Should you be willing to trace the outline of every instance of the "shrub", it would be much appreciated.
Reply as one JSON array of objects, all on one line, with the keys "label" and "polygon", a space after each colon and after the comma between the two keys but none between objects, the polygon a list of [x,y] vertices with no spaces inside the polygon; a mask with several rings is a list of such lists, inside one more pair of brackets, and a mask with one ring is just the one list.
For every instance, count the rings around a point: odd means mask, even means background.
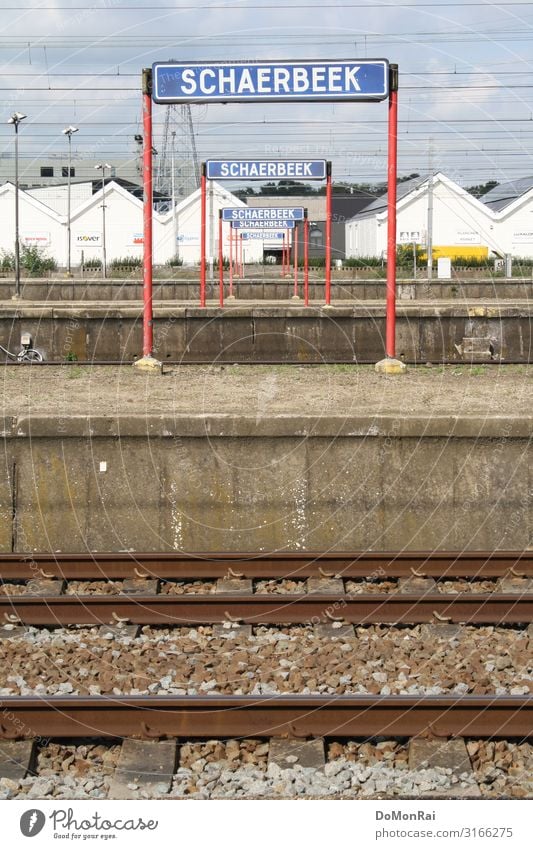
[{"label": "shrub", "polygon": [[110,265],[111,269],[115,270],[120,269],[131,269],[138,268],[142,267],[143,262],[141,257],[129,256],[113,259]]},{"label": "shrub", "polygon": [[15,264],[15,257],[13,252],[2,251],[2,256],[0,260],[0,271],[10,271],[14,270]]},{"label": "shrub", "polygon": [[102,265],[101,259],[97,257],[92,257],[84,261],[83,266],[86,269],[101,269]]},{"label": "shrub", "polygon": [[177,254],[167,261],[167,265],[171,267],[179,267],[183,265],[183,258]]},{"label": "shrub", "polygon": [[51,257],[47,256],[43,249],[36,246],[22,246],[20,256],[20,261],[21,267],[25,269],[30,275],[39,276],[45,272],[57,270],[57,262]]},{"label": "shrub", "polygon": [[362,268],[369,267],[381,267],[384,261],[379,257],[369,256],[371,257],[351,257],[343,260],[343,266],[346,267]]}]

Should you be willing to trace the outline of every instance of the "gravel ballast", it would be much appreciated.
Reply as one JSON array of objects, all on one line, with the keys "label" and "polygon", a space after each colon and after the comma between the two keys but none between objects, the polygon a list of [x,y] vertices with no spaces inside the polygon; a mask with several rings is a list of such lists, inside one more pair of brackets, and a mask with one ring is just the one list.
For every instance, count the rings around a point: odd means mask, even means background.
[{"label": "gravel ballast", "polygon": [[0,645],[0,695],[76,695],[165,693],[179,695],[214,693],[248,695],[284,693],[453,694],[505,694],[522,695],[530,692],[532,676],[530,639],[527,632],[508,628],[464,627],[453,637],[428,639],[424,625],[411,628],[372,626],[357,628],[353,639],[317,637],[309,626],[279,628],[257,627],[255,636],[232,639],[213,636],[211,627],[165,629],[145,628],[137,638],[111,633],[101,635],[96,628],[60,629],[55,631],[28,629],[24,637],[5,638]]},{"label": "gravel ballast", "polygon": [[[169,794],[159,798],[203,799],[232,798],[289,798],[309,796],[341,798],[410,797],[429,795],[466,797],[470,796],[524,798],[533,794],[533,747],[528,743],[503,740],[497,741],[467,740],[467,748],[474,770],[457,775],[445,768],[408,769],[408,740],[395,740],[331,742],[328,746],[325,768],[305,768],[294,762],[285,768],[268,761],[269,742],[265,740],[235,739],[183,743],[178,749],[178,762]],[[65,745],[50,743],[41,747],[36,760],[35,774],[20,780],[0,779],[0,798],[9,799],[67,798],[74,799],[107,799],[111,781],[119,761],[120,744],[81,744]],[[128,798],[141,798],[151,794],[132,782],[128,787]]]}]

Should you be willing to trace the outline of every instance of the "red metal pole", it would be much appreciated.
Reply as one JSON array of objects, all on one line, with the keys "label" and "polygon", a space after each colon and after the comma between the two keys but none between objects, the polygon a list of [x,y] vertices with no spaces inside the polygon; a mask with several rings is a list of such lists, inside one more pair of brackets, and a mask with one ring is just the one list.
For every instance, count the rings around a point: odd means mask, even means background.
[{"label": "red metal pole", "polygon": [[397,138],[398,116],[398,81],[397,66],[390,65],[390,85],[388,119],[388,201],[387,224],[387,270],[386,293],[386,357],[395,359],[396,353],[396,214],[397,196]]},{"label": "red metal pole", "polygon": [[206,307],[206,181],[206,168],[205,163],[202,163],[201,186],[201,218],[200,251],[200,307]]},{"label": "red metal pole", "polygon": [[294,286],[293,297],[298,298],[298,245],[298,225],[295,225],[294,232],[293,244],[294,262]]},{"label": "red metal pole", "polygon": [[152,126],[151,69],[144,69],[142,76],[143,110],[143,303],[143,357],[152,357],[153,347],[153,240],[152,230],[153,208],[153,174],[152,169],[153,159]]},{"label": "red metal pole", "polygon": [[224,279],[223,256],[223,233],[222,210],[219,210],[219,223],[218,232],[219,254],[219,303],[220,307],[224,307]]},{"label": "red metal pole", "polygon": [[308,262],[309,256],[309,222],[307,212],[305,209],[304,230],[304,302],[305,306],[309,306],[309,266]]},{"label": "red metal pole", "polygon": [[283,277],[285,274],[285,234],[283,231],[282,238],[282,265],[281,276]]},{"label": "red metal pole", "polygon": [[327,162],[326,200],[326,240],[325,263],[325,300],[327,305],[331,304],[331,237],[332,215],[332,191],[331,162]]},{"label": "red metal pole", "polygon": [[239,277],[242,278],[243,276],[243,265],[242,261],[243,251],[243,237],[241,233],[239,233],[239,241],[238,245],[239,253]]},{"label": "red metal pole", "polygon": [[233,228],[230,222],[230,246],[229,279],[229,297],[233,297]]}]

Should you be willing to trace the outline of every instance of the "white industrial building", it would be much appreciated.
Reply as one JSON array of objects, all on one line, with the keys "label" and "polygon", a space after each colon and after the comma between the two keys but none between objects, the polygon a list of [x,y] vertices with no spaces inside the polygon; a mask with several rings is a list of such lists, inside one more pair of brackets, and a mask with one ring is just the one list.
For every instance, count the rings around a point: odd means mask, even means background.
[{"label": "white industrial building", "polygon": [[505,252],[519,258],[533,258],[533,177],[524,177],[519,179],[499,184],[493,189],[482,197],[481,201],[494,213],[500,241],[505,245]]},{"label": "white industrial building", "polygon": [[[507,251],[499,228],[496,214],[488,207],[440,172],[432,176],[433,214],[433,248],[435,256],[486,256],[491,253],[501,255]],[[346,245],[346,257],[380,257],[386,255],[387,243],[387,195],[382,195],[347,222]],[[429,178],[420,177],[398,184],[397,205],[397,235],[399,244],[417,243],[423,247],[427,244]]]},{"label": "white industrial building", "polygon": [[[68,247],[66,203],[67,205],[67,186],[33,188],[28,191],[19,190],[19,231],[21,245],[38,245],[61,266],[66,266]],[[197,264],[200,259],[200,189],[177,204],[174,216],[171,212],[153,214],[153,238],[154,264],[163,265],[178,254],[186,264]],[[141,200],[118,183],[112,180],[105,184],[105,234],[107,263],[126,257],[141,257],[143,249],[143,205]],[[93,193],[93,183],[77,183],[71,187],[71,254],[73,267],[79,266],[83,255],[85,261],[102,256],[103,243],[102,188]],[[223,207],[246,207],[245,203],[215,182],[210,182],[207,198],[207,224],[206,241],[208,259],[218,257],[218,227],[219,209]],[[15,240],[15,188],[11,182],[0,186],[0,219],[4,223],[0,233],[0,252],[13,253]],[[242,255],[246,262],[260,261],[263,257],[263,240],[247,240]],[[223,224],[224,255],[229,256],[229,224]]]}]

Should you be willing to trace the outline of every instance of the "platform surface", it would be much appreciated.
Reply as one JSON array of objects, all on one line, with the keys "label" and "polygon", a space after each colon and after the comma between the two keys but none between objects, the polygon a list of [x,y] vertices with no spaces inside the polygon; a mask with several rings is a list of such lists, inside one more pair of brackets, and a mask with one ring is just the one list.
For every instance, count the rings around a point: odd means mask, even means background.
[{"label": "platform surface", "polygon": [[354,418],[396,417],[397,424],[391,436],[398,435],[409,420],[447,419],[448,427],[458,420],[520,418],[527,422],[533,414],[533,365],[465,365],[412,367],[401,377],[386,377],[376,374],[372,366],[344,365],[197,365],[165,366],[163,375],[141,375],[128,364],[121,366],[95,366],[67,363],[59,366],[9,367],[2,371],[2,416],[30,420],[60,414],[65,419],[87,416],[96,426],[95,417],[104,417],[108,422],[114,417],[127,418],[187,419],[205,429],[205,418],[212,417],[229,425],[239,419],[246,421],[250,432],[287,417],[309,422],[311,418],[318,428],[327,421],[338,420],[345,430]]}]

